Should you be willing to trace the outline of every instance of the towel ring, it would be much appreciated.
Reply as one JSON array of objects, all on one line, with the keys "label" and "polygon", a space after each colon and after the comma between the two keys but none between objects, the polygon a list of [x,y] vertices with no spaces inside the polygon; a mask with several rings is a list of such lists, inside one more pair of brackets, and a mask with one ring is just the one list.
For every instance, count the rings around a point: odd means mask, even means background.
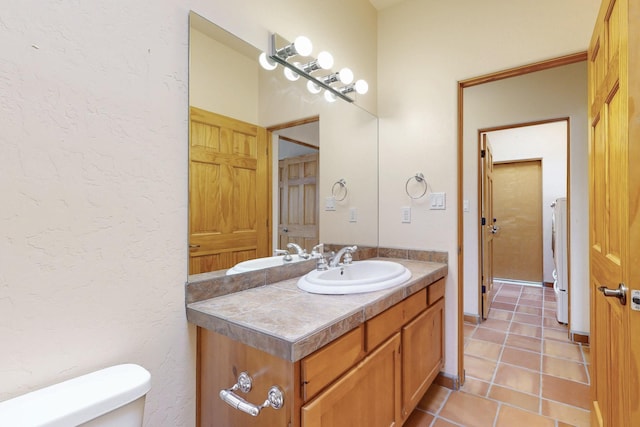
[{"label": "towel ring", "polygon": [[[346,198],[348,193],[346,180],[344,179],[340,179],[333,184],[331,192],[332,192],[332,195],[337,202],[342,201]],[[342,197],[338,197],[341,195],[342,193]]]},{"label": "towel ring", "polygon": [[[423,197],[426,193],[427,191],[428,185],[422,173],[418,172],[407,180],[405,186],[405,190],[408,196],[412,199],[419,199]],[[416,196],[413,196],[409,191],[409,187],[408,189],[409,183],[414,179],[419,183],[424,183],[424,189],[422,193]]]}]

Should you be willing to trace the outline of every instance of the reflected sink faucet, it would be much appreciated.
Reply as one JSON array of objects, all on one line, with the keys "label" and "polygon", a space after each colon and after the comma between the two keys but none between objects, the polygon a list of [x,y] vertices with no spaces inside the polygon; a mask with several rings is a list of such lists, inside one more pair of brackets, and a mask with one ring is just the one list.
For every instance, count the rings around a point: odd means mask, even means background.
[{"label": "reflected sink faucet", "polygon": [[352,260],[352,255],[357,249],[357,245],[348,246],[341,248],[335,256],[331,260],[329,264],[330,267],[337,267],[340,263],[341,257],[342,259],[344,255],[344,260],[343,264],[350,264]]},{"label": "reflected sink faucet", "polygon": [[302,247],[295,243],[292,242],[287,244],[287,248],[294,251],[300,258],[304,259],[308,259],[311,255],[307,254],[306,249],[303,249]]}]

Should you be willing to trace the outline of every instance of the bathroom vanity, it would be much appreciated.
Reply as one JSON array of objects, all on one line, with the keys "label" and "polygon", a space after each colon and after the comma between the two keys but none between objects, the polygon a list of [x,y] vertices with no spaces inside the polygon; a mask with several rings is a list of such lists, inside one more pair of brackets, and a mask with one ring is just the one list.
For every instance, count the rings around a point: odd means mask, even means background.
[{"label": "bathroom vanity", "polygon": [[[412,277],[406,283],[387,290],[351,295],[323,295],[307,293],[297,288],[297,277],[212,298],[191,301],[187,290],[187,314],[189,321],[198,325],[197,419],[199,426],[267,426],[272,427],[359,426],[402,426],[442,368],[444,359],[443,329],[446,264],[396,259],[411,271]],[[236,404],[254,410],[265,402],[274,385],[283,393],[282,407],[278,410],[268,406],[253,417],[225,403],[220,396],[221,389]],[[245,371],[252,379],[251,391],[231,390]]]}]

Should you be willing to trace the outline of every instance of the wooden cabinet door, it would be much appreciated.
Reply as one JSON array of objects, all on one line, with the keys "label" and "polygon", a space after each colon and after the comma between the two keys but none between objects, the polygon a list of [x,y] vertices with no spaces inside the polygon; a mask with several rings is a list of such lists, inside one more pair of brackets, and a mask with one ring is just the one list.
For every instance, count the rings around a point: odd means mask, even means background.
[{"label": "wooden cabinet door", "polygon": [[302,407],[301,413],[302,427],[379,427],[400,426],[400,362],[400,334],[398,333],[391,338],[334,384],[309,403]]},{"label": "wooden cabinet door", "polygon": [[442,298],[402,329],[402,416],[405,420],[415,408],[441,369],[444,358],[443,333],[444,309],[444,298]]}]

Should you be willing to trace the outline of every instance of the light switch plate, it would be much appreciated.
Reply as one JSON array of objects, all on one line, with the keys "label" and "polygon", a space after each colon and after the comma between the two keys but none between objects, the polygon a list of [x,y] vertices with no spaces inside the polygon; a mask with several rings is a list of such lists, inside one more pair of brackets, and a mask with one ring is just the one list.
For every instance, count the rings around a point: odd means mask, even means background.
[{"label": "light switch plate", "polygon": [[464,212],[468,212],[470,211],[470,207],[469,200],[463,200],[463,210]]},{"label": "light switch plate", "polygon": [[334,211],[336,210],[335,203],[335,198],[332,196],[328,197],[326,197],[325,202],[325,211]]},{"label": "light switch plate", "polygon": [[432,193],[429,195],[430,205],[430,209],[433,210],[445,210],[446,208],[446,195],[443,191],[438,193]]},{"label": "light switch plate", "polygon": [[411,208],[409,207],[402,207],[401,210],[401,222],[404,223],[411,223]]}]

